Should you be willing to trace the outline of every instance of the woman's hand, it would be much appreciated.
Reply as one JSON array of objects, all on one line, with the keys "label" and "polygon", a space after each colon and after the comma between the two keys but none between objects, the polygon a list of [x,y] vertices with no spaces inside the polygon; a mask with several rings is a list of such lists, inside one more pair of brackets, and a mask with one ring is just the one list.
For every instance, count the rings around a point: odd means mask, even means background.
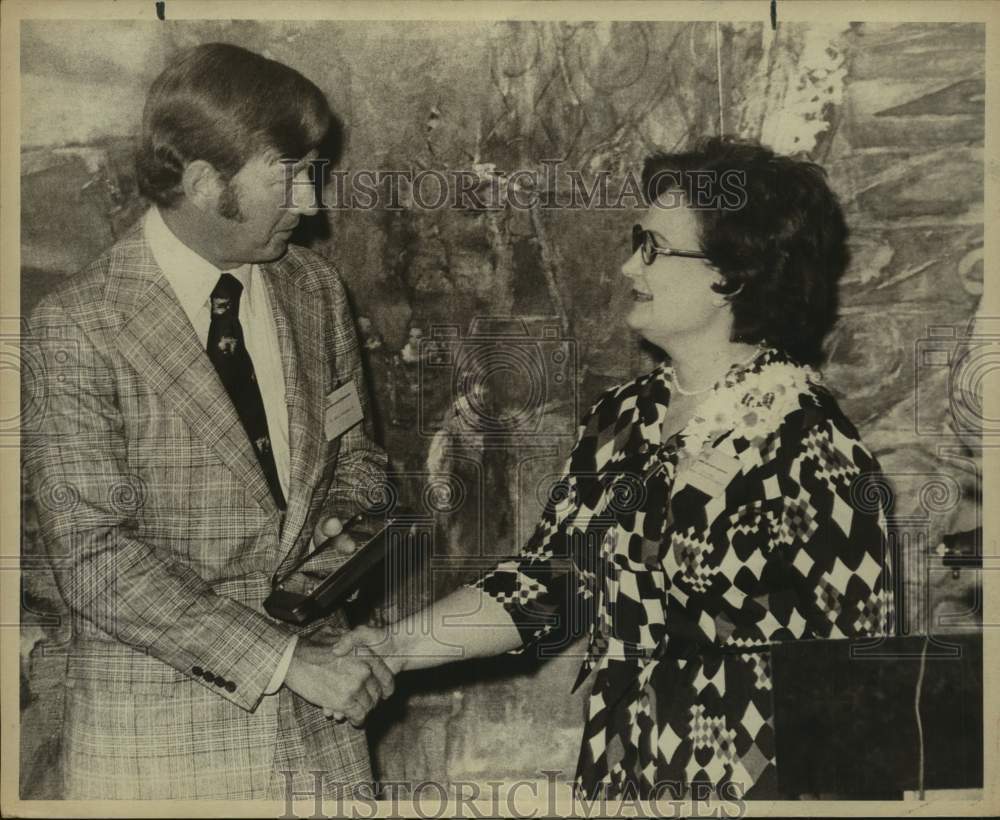
[{"label": "woman's hand", "polygon": [[442,599],[387,626],[359,626],[348,632],[336,634],[331,631],[328,651],[342,658],[369,659],[376,669],[378,659],[394,677],[398,672],[418,670],[463,660],[494,655],[522,646],[521,636],[503,605],[476,589],[461,587]]},{"label": "woman's hand", "polygon": [[[380,699],[387,699],[394,692],[394,678],[402,666],[395,650],[387,627],[360,626],[350,631],[338,632],[323,630],[325,639],[325,649],[332,658],[349,659],[357,659],[367,663],[373,671],[373,676],[366,682],[370,699],[374,704]],[[340,721],[348,717],[355,726],[359,725],[350,714],[329,708],[323,708],[324,717]]]},{"label": "woman's hand", "polygon": [[332,651],[339,656],[370,653],[380,658],[390,670],[394,676],[406,668],[406,658],[399,648],[397,641],[397,631],[388,626],[380,626],[362,625],[342,634],[332,646]]}]

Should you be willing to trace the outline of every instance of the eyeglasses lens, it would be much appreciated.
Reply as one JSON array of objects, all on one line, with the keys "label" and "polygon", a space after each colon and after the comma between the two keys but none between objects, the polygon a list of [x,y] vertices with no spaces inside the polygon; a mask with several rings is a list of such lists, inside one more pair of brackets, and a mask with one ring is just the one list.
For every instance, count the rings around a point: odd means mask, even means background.
[{"label": "eyeglasses lens", "polygon": [[651,264],[655,255],[653,238],[650,232],[645,230],[639,225],[634,225],[632,235],[632,250],[633,254],[641,248],[643,262],[647,265]]}]

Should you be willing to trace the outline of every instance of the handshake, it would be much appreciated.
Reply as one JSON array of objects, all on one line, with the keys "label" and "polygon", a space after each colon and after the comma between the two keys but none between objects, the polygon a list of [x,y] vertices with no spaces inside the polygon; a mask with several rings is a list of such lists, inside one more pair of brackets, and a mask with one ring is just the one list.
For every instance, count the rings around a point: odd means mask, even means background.
[{"label": "handshake", "polygon": [[[357,727],[379,700],[392,694],[394,677],[401,671],[422,669],[464,659],[498,655],[522,647],[522,638],[505,606],[472,587],[460,587],[451,593],[388,627],[359,626],[350,631],[319,630],[316,634],[300,637],[285,679],[286,685],[306,700],[321,707],[327,717],[350,720]],[[328,518],[315,537],[335,537],[341,532],[339,520]]]},{"label": "handshake", "polygon": [[387,630],[373,627],[360,626],[349,632],[324,628],[311,635],[300,637],[285,679],[285,684],[304,699],[322,708],[326,717],[341,720],[346,719],[359,728],[367,715],[379,701],[389,697],[394,692],[394,679],[402,664],[391,648],[392,643]]},{"label": "handshake", "polygon": [[[326,717],[341,720],[346,719],[359,728],[368,713],[380,700],[388,698],[394,692],[394,678],[401,666],[392,648],[388,630],[362,626],[350,632],[325,627],[312,634],[300,636],[285,678],[285,685],[309,702],[321,707]],[[336,538],[335,547],[337,552],[347,556],[358,546],[344,530],[340,520],[334,517],[325,519],[317,525],[313,538],[314,546],[329,538]]]}]

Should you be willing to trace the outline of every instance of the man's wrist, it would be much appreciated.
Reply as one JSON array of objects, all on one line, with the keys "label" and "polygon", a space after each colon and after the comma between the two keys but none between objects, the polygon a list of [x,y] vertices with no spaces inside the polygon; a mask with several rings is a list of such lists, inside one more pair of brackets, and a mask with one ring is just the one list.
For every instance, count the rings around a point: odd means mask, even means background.
[{"label": "man's wrist", "polygon": [[272,695],[278,692],[287,679],[292,666],[292,662],[297,645],[298,639],[298,635],[292,635],[277,666],[267,687],[264,691],[264,695]]}]

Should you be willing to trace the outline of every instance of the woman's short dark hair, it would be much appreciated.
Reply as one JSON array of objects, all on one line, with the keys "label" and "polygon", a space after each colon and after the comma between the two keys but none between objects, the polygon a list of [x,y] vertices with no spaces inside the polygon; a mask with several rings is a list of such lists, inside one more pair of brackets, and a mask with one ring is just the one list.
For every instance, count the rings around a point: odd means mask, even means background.
[{"label": "woman's short dark hair", "polygon": [[835,320],[837,311],[837,282],[848,264],[847,229],[839,201],[827,183],[825,171],[816,164],[779,155],[755,142],[714,136],[702,141],[692,150],[681,153],[657,153],[646,159],[641,180],[648,202],[668,206],[682,204],[692,208],[699,219],[701,249],[726,280],[717,290],[730,295],[734,320],[733,341],[764,342],[778,347],[805,364],[820,361],[822,341]]},{"label": "woman's short dark hair", "polygon": [[281,156],[299,159],[321,144],[332,124],[332,114],[323,92],[297,71],[278,62],[228,43],[207,43],[185,51],[166,68],[152,84],[145,105],[137,157],[137,175],[140,192],[155,203],[169,208],[182,196],[180,184],[185,166],[195,160],[207,160],[228,182],[251,157],[272,149]]}]

